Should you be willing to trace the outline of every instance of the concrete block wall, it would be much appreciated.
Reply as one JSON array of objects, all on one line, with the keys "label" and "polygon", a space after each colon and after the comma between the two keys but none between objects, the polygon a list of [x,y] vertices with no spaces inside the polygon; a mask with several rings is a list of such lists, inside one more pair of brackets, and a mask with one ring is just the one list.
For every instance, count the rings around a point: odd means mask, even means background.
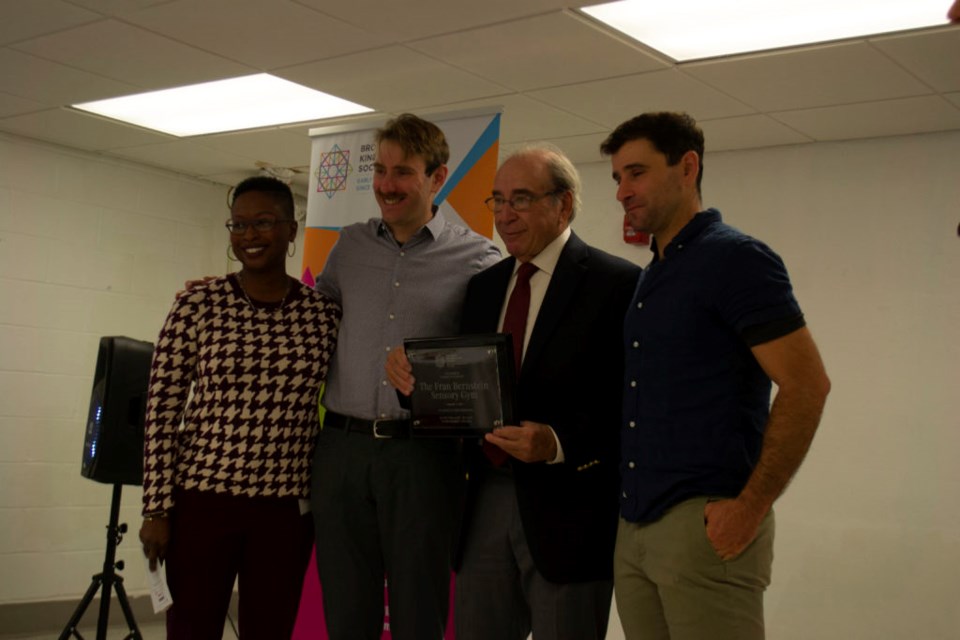
[{"label": "concrete block wall", "polygon": [[[0,604],[79,598],[102,566],[112,487],[79,476],[83,437],[99,338],[108,335],[123,335],[154,342],[176,291],[186,279],[226,271],[226,187],[9,136],[0,136],[0,577]],[[117,552],[128,563],[124,574],[129,594],[145,593],[142,559],[136,534],[139,527],[140,487],[124,487],[120,520],[131,527]]]}]

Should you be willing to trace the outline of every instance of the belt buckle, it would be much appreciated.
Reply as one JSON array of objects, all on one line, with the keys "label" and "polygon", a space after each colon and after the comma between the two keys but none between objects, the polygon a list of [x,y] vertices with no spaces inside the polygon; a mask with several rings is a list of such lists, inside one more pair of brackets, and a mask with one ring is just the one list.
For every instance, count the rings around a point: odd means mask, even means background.
[{"label": "belt buckle", "polygon": [[388,420],[374,419],[372,427],[372,432],[375,439],[391,439],[394,437],[391,435],[381,434],[379,431],[379,424],[382,422],[390,422],[393,420]]}]

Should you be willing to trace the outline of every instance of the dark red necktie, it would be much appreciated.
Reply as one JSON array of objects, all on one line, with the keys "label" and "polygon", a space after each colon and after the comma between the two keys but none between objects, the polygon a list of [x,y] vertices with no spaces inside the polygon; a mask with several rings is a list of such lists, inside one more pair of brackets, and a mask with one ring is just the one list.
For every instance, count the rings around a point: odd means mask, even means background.
[{"label": "dark red necktie", "polygon": [[[517,279],[508,302],[504,318],[502,332],[512,334],[516,378],[519,379],[523,352],[523,347],[530,302],[530,278],[539,269],[530,262],[521,264],[517,273]],[[493,466],[498,467],[503,465],[508,459],[508,454],[498,447],[483,440],[483,451]]]}]

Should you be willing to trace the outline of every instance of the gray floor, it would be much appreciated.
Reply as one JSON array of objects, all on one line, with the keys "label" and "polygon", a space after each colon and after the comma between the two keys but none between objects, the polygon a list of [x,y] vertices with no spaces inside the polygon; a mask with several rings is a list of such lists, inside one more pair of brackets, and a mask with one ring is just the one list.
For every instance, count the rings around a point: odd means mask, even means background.
[{"label": "gray floor", "polygon": [[[150,622],[141,626],[138,621],[138,626],[142,640],[165,640],[166,636],[164,623]],[[0,632],[0,640],[49,640],[58,636],[56,631],[52,636],[50,632],[38,635],[11,635]],[[106,636],[108,640],[116,640],[127,637],[129,630],[126,625],[108,627]],[[90,623],[94,626],[81,625],[78,630],[84,640],[96,640],[96,623],[95,619]],[[228,623],[223,634],[223,640],[236,640],[237,636]]]},{"label": "gray floor", "polygon": [[[164,624],[152,623],[142,626],[137,623],[143,640],[165,640],[166,636]],[[39,635],[10,635],[0,633],[0,640],[51,640],[52,636],[48,633]],[[129,629],[125,626],[110,626],[107,630],[107,639],[112,640],[125,638]],[[84,640],[96,640],[96,629],[94,620],[92,627],[82,626],[78,630]],[[225,634],[224,638],[233,638]]]},{"label": "gray floor", "polygon": [[[21,605],[14,607],[0,607],[0,640],[49,640],[59,638],[75,612],[79,602],[37,603]],[[136,625],[143,640],[166,640],[165,616],[153,614],[148,597],[136,597],[129,601]],[[84,613],[77,631],[79,635],[67,636],[71,640],[96,640],[99,611],[99,600],[93,600]],[[130,631],[121,608],[114,599],[110,608],[110,621],[106,635],[106,640],[120,640],[128,637]],[[223,640],[238,640],[230,618],[224,626]],[[236,621],[236,603],[234,599],[230,613],[232,620]]]}]

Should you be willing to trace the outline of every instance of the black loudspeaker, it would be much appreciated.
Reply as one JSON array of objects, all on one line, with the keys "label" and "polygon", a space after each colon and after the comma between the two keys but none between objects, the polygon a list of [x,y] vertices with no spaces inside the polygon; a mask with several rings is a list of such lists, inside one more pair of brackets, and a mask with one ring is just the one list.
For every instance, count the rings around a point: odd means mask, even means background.
[{"label": "black loudspeaker", "polygon": [[102,483],[140,485],[143,478],[144,418],[153,347],[151,343],[124,337],[101,337],[85,435],[81,472],[82,476]]}]

